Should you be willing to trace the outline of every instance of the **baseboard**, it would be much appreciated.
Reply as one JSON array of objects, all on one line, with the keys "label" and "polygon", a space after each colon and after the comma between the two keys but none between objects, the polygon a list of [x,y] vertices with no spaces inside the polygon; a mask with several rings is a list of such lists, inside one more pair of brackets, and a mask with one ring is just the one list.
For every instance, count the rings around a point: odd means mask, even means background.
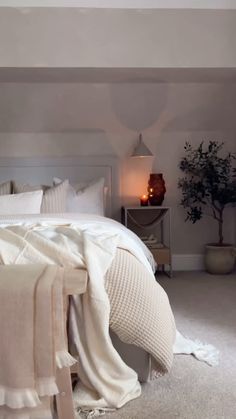
[{"label": "baseboard", "polygon": [[172,266],[174,271],[178,271],[182,270],[185,271],[192,270],[190,271],[199,270],[203,270],[204,268],[204,264],[203,255],[201,254],[174,254],[172,257]]}]

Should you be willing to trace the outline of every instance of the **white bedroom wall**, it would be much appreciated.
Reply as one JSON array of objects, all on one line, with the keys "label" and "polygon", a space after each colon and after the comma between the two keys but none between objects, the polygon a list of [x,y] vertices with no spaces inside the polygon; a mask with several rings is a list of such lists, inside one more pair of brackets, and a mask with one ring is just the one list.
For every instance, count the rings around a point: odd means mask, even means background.
[{"label": "white bedroom wall", "polygon": [[236,10],[168,10],[140,9],[136,10],[112,9],[41,8],[1,8],[0,19],[0,66],[5,67],[129,67],[153,68],[158,67],[223,67],[236,67],[236,51],[235,47],[236,29]]},{"label": "white bedroom wall", "polygon": [[[150,170],[163,172],[167,187],[165,203],[173,207],[173,251],[178,255],[202,253],[202,243],[215,240],[213,224],[207,220],[195,226],[184,223],[184,214],[179,205],[180,196],[177,187],[177,180],[180,174],[177,167],[186,139],[198,143],[203,139],[222,139],[230,150],[235,149],[236,120],[235,116],[236,84],[227,82],[227,77],[220,81],[215,76],[211,80],[211,70],[225,68],[231,70],[236,68],[236,10],[128,10],[47,8],[0,8],[0,70],[8,69],[74,68],[111,69],[124,68],[132,70],[134,74],[119,83],[84,83],[62,83],[27,83],[20,83],[17,78],[11,83],[0,83],[0,156],[56,156],[90,154],[117,155],[120,160],[123,203],[136,201],[145,188]],[[142,83],[137,83],[135,69],[184,69],[180,83],[160,77],[142,77]],[[141,161],[135,162],[128,158],[141,130],[145,141],[155,155],[154,162]],[[189,83],[188,70],[209,68],[208,83],[197,76]],[[226,240],[234,240],[234,220],[229,212],[226,222]]]},{"label": "white bedroom wall", "polygon": [[[138,197],[145,192],[150,171],[162,172],[166,181],[167,191],[164,203],[171,206],[173,211],[173,249],[175,254],[197,254],[202,253],[203,242],[215,240],[214,222],[206,219],[194,226],[184,222],[185,214],[179,206],[180,192],[177,187],[177,181],[181,174],[178,168],[178,163],[183,153],[184,142],[188,140],[196,144],[203,140],[215,139],[225,142],[227,150],[235,150],[236,146],[235,138],[236,124],[234,113],[236,97],[236,84],[228,83],[117,83],[111,84],[71,83],[0,83],[0,156],[30,156],[103,155],[116,155],[120,160],[123,203],[138,203]],[[139,160],[128,158],[138,138],[139,131],[143,133],[144,140],[155,156],[153,160]],[[234,240],[234,220],[230,211],[227,216],[225,230],[226,240],[230,241]]]}]

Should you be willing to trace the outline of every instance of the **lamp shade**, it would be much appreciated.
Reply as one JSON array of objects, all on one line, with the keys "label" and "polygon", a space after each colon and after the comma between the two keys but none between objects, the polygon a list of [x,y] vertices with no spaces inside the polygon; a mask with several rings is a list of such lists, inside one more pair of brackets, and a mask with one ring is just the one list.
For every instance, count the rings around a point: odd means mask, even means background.
[{"label": "lamp shade", "polygon": [[143,141],[142,137],[142,133],[141,135],[140,133],[139,138],[137,145],[136,145],[132,154],[131,157],[149,157],[153,156],[152,152],[149,149],[145,144]]}]

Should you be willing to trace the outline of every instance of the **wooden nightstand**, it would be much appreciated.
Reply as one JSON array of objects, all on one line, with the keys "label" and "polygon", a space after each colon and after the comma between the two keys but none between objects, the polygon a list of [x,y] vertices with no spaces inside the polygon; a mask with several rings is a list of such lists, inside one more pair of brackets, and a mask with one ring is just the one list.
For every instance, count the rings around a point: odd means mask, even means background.
[{"label": "wooden nightstand", "polygon": [[159,269],[160,268],[172,278],[172,263],[171,240],[171,208],[163,206],[124,206],[122,209],[122,222],[125,226],[133,231],[141,238],[151,251],[156,261]]}]

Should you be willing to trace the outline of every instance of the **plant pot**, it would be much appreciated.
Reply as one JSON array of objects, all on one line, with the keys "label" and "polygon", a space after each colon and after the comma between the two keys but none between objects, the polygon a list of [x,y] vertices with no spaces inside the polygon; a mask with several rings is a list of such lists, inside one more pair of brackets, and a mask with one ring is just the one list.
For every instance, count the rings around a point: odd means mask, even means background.
[{"label": "plant pot", "polygon": [[235,265],[236,252],[236,248],[232,245],[228,244],[221,245],[215,244],[207,244],[205,247],[205,265],[206,271],[212,274],[227,274],[231,273],[234,269]]}]

